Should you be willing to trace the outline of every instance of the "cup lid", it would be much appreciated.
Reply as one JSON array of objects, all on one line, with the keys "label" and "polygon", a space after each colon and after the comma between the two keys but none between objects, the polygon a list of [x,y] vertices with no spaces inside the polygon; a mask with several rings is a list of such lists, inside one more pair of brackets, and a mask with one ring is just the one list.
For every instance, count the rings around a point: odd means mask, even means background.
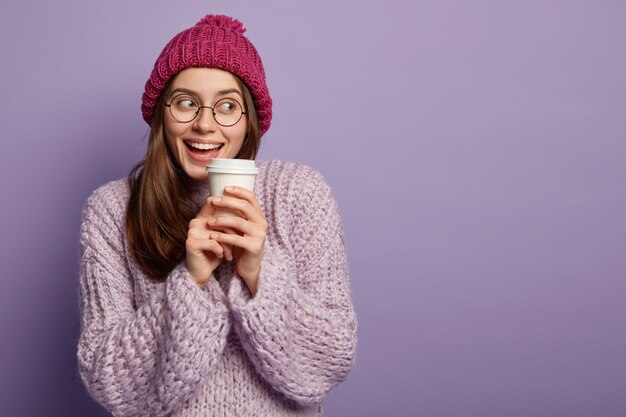
[{"label": "cup lid", "polygon": [[210,163],[205,169],[209,172],[221,172],[228,173],[251,174],[258,174],[258,169],[255,164],[254,160],[237,159],[225,158],[213,158]]}]

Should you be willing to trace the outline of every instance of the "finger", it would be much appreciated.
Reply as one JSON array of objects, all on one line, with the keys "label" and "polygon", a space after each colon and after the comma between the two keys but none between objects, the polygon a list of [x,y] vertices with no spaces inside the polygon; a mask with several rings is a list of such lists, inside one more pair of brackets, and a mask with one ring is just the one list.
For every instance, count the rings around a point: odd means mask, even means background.
[{"label": "finger", "polygon": [[[213,232],[206,228],[206,221],[202,223],[202,229],[198,228],[190,229],[188,233],[188,238],[186,244],[187,250],[197,254],[207,250],[212,252],[217,256],[221,258],[223,257],[230,261],[233,259],[233,251],[230,245],[224,244],[223,245],[216,241],[210,238]],[[214,247],[216,243],[218,247]]]},{"label": "finger", "polygon": [[213,203],[215,199],[219,199],[219,197],[217,197],[209,196],[205,201],[203,205],[200,210],[196,216],[196,218],[203,218],[205,219],[211,216],[215,213],[216,208],[214,203]]},{"label": "finger", "polygon": [[186,251],[191,254],[195,254],[198,255],[207,252],[213,253],[215,255],[219,258],[224,258],[224,250],[222,246],[219,242],[214,239],[206,238],[201,238],[189,237],[186,242]]},{"label": "finger", "polygon": [[221,226],[217,220],[222,217],[235,217],[233,216],[223,216],[219,213],[215,213],[215,216],[210,216],[206,219],[202,219],[202,227],[206,230],[213,231],[217,231],[225,233],[236,234],[242,234],[237,230],[225,226]]},{"label": "finger", "polygon": [[209,217],[197,217],[193,219],[189,222],[189,230],[196,229],[202,230],[206,230],[207,228],[207,218],[211,218],[211,216],[207,216]]},{"label": "finger", "polygon": [[187,234],[188,239],[200,240],[203,239],[210,239],[211,233],[210,229],[209,231],[206,227],[200,228],[201,227],[190,228]]},{"label": "finger", "polygon": [[225,193],[233,195],[246,200],[251,203],[253,207],[262,212],[262,210],[255,193],[252,191],[243,187],[235,186],[227,186],[224,190]]},{"label": "finger", "polygon": [[257,253],[261,250],[261,246],[258,244],[257,239],[230,234],[221,233],[217,232],[212,232],[210,238],[219,242],[223,244],[229,244],[233,246],[241,248],[251,253]]},{"label": "finger", "polygon": [[242,213],[245,218],[254,222],[261,222],[265,220],[264,214],[260,208],[258,209],[252,205],[253,204],[248,201],[240,198],[225,196],[220,197],[222,198],[217,198],[212,201],[212,204],[222,208],[226,208],[232,210],[237,210]]},{"label": "finger", "polygon": [[231,245],[223,243],[219,245],[221,245],[223,249],[224,257],[226,260],[230,262],[231,261],[234,259],[234,252],[231,246]]},{"label": "finger", "polygon": [[227,233],[231,233],[260,237],[265,235],[264,231],[255,223],[245,220],[244,218],[232,216],[218,216],[209,218],[207,222],[209,226],[212,230],[218,230]]}]

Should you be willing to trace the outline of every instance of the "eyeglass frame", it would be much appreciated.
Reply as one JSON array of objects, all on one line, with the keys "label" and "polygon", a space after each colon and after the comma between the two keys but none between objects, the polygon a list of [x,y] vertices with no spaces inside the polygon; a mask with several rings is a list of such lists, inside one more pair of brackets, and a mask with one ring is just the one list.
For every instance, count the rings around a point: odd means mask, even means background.
[{"label": "eyeglass frame", "polygon": [[[207,108],[211,110],[212,117],[217,124],[223,127],[231,127],[235,125],[240,121],[242,117],[248,113],[242,109],[244,109],[241,103],[237,100],[233,98],[229,97],[224,97],[217,100],[212,106],[200,105],[200,100],[188,93],[181,93],[176,95],[171,99],[169,103],[164,104],[164,106],[169,108],[170,115],[179,123],[190,123],[194,121],[198,116],[202,108]],[[242,110],[239,118],[233,124],[225,125],[219,122],[216,117],[215,106],[221,101],[226,99],[233,100],[239,105]],[[172,112],[171,106],[175,99],[180,96],[188,96],[195,100],[198,104],[198,108],[195,113],[193,118],[188,121],[181,121],[176,118]]]}]

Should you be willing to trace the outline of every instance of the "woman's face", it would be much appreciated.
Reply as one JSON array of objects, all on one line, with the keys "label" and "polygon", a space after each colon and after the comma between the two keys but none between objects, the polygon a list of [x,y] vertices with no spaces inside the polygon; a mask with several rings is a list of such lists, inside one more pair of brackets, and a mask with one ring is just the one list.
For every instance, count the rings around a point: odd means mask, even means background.
[{"label": "woman's face", "polygon": [[[206,167],[213,158],[234,158],[242,147],[247,128],[247,115],[243,114],[241,118],[236,124],[226,127],[217,123],[210,108],[203,107],[192,121],[186,123],[175,120],[169,107],[164,108],[164,132],[167,145],[179,164],[188,176],[197,180],[207,180]],[[242,93],[234,76],[229,72],[212,68],[189,68],[180,72],[174,79],[165,101],[175,111],[184,112],[191,117],[198,106],[208,106],[213,108],[218,101],[223,99],[220,112],[224,114],[232,110],[232,98],[242,105],[244,101]]]}]

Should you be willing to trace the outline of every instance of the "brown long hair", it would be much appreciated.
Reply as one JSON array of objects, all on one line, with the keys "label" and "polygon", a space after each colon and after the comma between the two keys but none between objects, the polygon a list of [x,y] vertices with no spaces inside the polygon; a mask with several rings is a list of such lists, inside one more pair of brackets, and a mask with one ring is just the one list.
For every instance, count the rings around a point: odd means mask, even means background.
[{"label": "brown long hair", "polygon": [[[163,89],[156,106],[151,125],[145,159],[133,167],[128,176],[130,195],[127,208],[125,226],[131,251],[136,261],[150,277],[160,281],[165,281],[169,273],[181,262],[185,259],[185,245],[190,220],[194,218],[200,207],[191,199],[196,185],[193,179],[189,178],[179,164],[167,145],[163,129],[165,102],[171,88],[174,76]],[[236,158],[243,159],[255,159],[260,145],[260,128],[255,105],[249,88],[235,75],[237,82],[243,93],[245,107],[247,112],[247,133],[242,146]]]}]

